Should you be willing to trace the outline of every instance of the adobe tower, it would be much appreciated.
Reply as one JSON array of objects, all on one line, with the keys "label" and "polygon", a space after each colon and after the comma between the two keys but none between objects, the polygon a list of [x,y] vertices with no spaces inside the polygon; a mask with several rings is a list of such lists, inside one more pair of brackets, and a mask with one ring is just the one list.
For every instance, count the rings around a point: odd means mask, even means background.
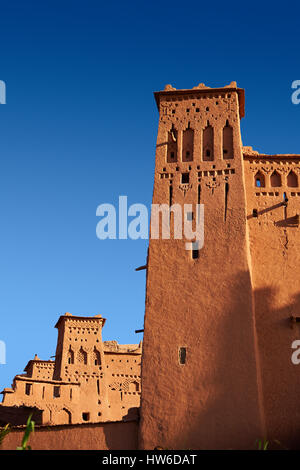
[{"label": "adobe tower", "polygon": [[185,250],[186,240],[173,239],[171,214],[171,239],[150,239],[147,267],[146,302],[142,367],[142,386],[140,436],[140,448],[151,449],[160,446],[167,449],[210,449],[253,448],[255,440],[264,436],[264,425],[252,288],[250,256],[246,220],[246,200],[240,120],[244,115],[244,91],[233,82],[229,86],[212,89],[202,84],[190,90],[177,90],[168,84],[164,91],[154,93],[160,114],[157,140],[153,204],[193,204],[193,213],[188,216],[195,221],[195,205],[201,203],[205,206],[204,229],[204,245],[202,249]]},{"label": "adobe tower", "polygon": [[55,326],[58,330],[58,337],[55,360],[41,360],[37,355],[25,366],[25,373],[16,375],[13,381],[12,388],[5,388],[2,392],[4,400],[0,404],[0,426],[9,422],[13,425],[26,423],[30,410],[34,413],[34,419],[37,424],[52,426],[70,424],[95,423],[136,419],[140,402],[140,361],[142,350],[142,343],[121,345],[114,341],[102,341],[102,329],[106,320],[100,315],[82,317],[68,313],[60,316]]}]

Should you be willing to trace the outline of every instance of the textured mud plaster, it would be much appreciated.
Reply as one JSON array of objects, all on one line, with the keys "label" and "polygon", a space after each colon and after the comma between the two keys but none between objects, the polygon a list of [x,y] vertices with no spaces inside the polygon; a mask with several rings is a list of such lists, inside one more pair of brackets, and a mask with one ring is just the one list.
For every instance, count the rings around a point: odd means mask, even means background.
[{"label": "textured mud plaster", "polygon": [[[153,204],[169,203],[171,187],[172,203],[197,205],[200,201],[205,207],[205,242],[197,257],[185,249],[186,240],[158,240],[150,239],[146,287],[145,325],[142,366],[141,420],[139,434],[139,448],[151,449],[157,446],[172,449],[254,448],[256,439],[266,436],[294,445],[300,441],[298,426],[300,418],[300,373],[290,360],[291,344],[300,334],[296,327],[291,329],[288,319],[292,313],[300,310],[300,287],[297,272],[300,259],[299,239],[300,155],[264,155],[241,145],[240,118],[244,116],[244,91],[234,83],[222,88],[209,88],[202,84],[190,90],[177,90],[168,84],[164,91],[155,93],[159,114],[154,183]],[[179,354],[180,348],[185,348],[184,365]]]},{"label": "textured mud plaster", "polygon": [[60,317],[56,325],[58,332],[58,339],[55,360],[42,361],[37,356],[30,360],[25,368],[25,374],[17,375],[14,379],[12,388],[4,388],[3,393],[3,402],[0,406],[0,423],[21,424],[20,420],[26,423],[29,412],[25,412],[27,406],[38,411],[36,421],[41,424],[58,425],[92,422],[91,423],[122,420],[137,418],[140,401],[141,388],[140,371],[142,344],[120,345],[115,341],[102,341],[102,328],[106,320],[100,315],[89,317],[80,317],[67,313]]}]

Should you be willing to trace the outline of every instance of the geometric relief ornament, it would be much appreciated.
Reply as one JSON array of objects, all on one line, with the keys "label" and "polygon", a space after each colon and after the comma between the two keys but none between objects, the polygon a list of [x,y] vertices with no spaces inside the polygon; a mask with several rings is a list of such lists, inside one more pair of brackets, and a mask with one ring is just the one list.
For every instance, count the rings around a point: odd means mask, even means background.
[{"label": "geometric relief ornament", "polygon": [[211,180],[207,182],[206,185],[211,191],[211,194],[213,194],[215,189],[219,186],[220,186],[220,182],[212,180]]},{"label": "geometric relief ornament", "polygon": [[188,190],[192,188],[192,184],[186,183],[182,184],[180,184],[179,187],[180,190],[183,191],[184,195],[185,196]]}]

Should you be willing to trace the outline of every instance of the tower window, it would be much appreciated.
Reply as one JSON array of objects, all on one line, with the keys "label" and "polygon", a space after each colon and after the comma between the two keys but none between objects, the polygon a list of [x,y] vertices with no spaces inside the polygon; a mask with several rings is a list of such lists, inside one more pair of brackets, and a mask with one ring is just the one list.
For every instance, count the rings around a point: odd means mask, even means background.
[{"label": "tower window", "polygon": [[181,178],[181,182],[182,184],[186,184],[189,183],[189,173],[182,173]]},{"label": "tower window", "polygon": [[193,159],[194,138],[194,131],[190,126],[190,121],[187,128],[183,131],[182,142],[182,161],[192,161]]},{"label": "tower window", "polygon": [[199,250],[197,249],[192,249],[192,259],[198,259],[199,257]]},{"label": "tower window", "polygon": [[86,412],[84,412],[83,411],[82,416],[83,421],[89,421],[90,419],[90,413]]},{"label": "tower window", "polygon": [[298,185],[298,179],[296,175],[293,171],[290,171],[290,172],[287,177],[287,185],[290,187],[297,187]]},{"label": "tower window", "polygon": [[213,128],[210,124],[208,120],[207,122],[207,126],[203,131],[203,141],[202,145],[203,151],[203,160],[206,161],[213,161],[214,159],[213,153],[214,143],[214,132]]},{"label": "tower window", "polygon": [[253,217],[256,218],[258,217],[258,210],[257,209],[253,209]]},{"label": "tower window", "polygon": [[60,396],[60,386],[54,386],[53,391],[53,397],[55,398],[59,398]]},{"label": "tower window", "polygon": [[30,395],[31,393],[32,388],[32,384],[28,383],[26,383],[25,388],[25,393],[26,395]]},{"label": "tower window", "polygon": [[184,347],[180,347],[179,350],[179,364],[184,365],[186,362],[186,348]]},{"label": "tower window", "polygon": [[272,174],[270,178],[271,186],[274,187],[280,187],[281,185],[281,177],[279,173],[275,170]]},{"label": "tower window", "polygon": [[255,186],[259,188],[264,187],[265,187],[265,178],[263,174],[259,171],[258,171],[255,176]]},{"label": "tower window", "polygon": [[229,124],[228,120],[227,119],[225,127],[223,129],[223,158],[226,159],[232,159],[234,155],[233,142],[233,129]]}]

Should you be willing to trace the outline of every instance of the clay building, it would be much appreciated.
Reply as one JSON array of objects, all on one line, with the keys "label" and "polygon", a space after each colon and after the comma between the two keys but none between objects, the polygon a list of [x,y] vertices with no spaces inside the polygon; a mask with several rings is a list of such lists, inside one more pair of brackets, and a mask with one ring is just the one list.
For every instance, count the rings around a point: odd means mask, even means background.
[{"label": "clay building", "polygon": [[[204,204],[204,244],[201,249],[194,243],[189,251],[185,249],[186,239],[175,239],[172,229],[173,215],[171,211],[171,239],[150,239],[147,266],[146,301],[142,367],[142,384],[140,438],[140,447],[149,449],[159,445],[168,449],[207,449],[254,448],[256,439],[277,439],[290,448],[300,446],[299,424],[300,420],[300,370],[291,360],[292,342],[300,337],[298,322],[300,311],[300,283],[298,268],[300,262],[299,235],[300,192],[300,155],[265,155],[242,145],[240,119],[244,117],[244,91],[233,82],[223,88],[210,88],[202,84],[190,89],[178,90],[169,85],[162,91],[155,93],[159,114],[155,167],[153,204],[192,204],[190,219],[195,219],[196,204]],[[164,364],[163,373],[155,374]]]},{"label": "clay building", "polygon": [[[79,318],[66,315],[58,320],[59,335],[55,362],[31,360],[26,368],[26,374],[15,378],[13,389],[4,391],[4,405],[22,404],[42,409],[44,422],[83,423],[87,418],[91,421],[120,420],[138,405],[141,391],[139,445],[136,440],[137,426],[126,427],[126,436],[133,437],[127,445],[120,437],[120,422],[110,428],[110,437],[115,433],[118,444],[106,441],[106,448],[138,445],[140,449],[153,449],[158,446],[167,449],[254,449],[257,439],[275,440],[290,449],[300,447],[300,370],[291,360],[293,342],[300,339],[299,219],[300,207],[300,155],[266,155],[242,145],[240,121],[244,116],[245,92],[234,83],[220,88],[211,88],[201,84],[191,89],[178,90],[169,85],[162,91],[155,93],[159,116],[154,179],[153,204],[192,206],[186,215],[195,227],[197,204],[204,204],[204,246],[174,236],[174,212],[170,211],[171,239],[150,238],[146,269],[146,295],[141,380],[139,376],[141,346],[119,346],[115,343],[101,343],[101,331],[104,320],[100,317]],[[51,448],[70,448],[59,439],[51,432]],[[79,424],[80,434],[96,432]],[[74,429],[72,448],[80,448]],[[92,441],[86,441],[86,448],[92,448]],[[60,438],[68,430],[60,429]]]},{"label": "clay building", "polygon": [[0,407],[0,421],[5,422],[7,416],[12,424],[22,424],[29,414],[28,410],[32,409],[35,413],[35,420],[40,424],[54,425],[84,423],[93,423],[111,421],[119,421],[136,417],[139,408],[141,391],[140,370],[142,343],[136,344],[119,345],[116,341],[102,341],[102,329],[106,320],[100,315],[85,317],[75,316],[67,313],[60,317],[55,326],[58,330],[58,339],[55,360],[41,360],[36,356],[25,366],[25,373],[15,376],[12,388],[6,388],[2,391],[3,401]]}]

